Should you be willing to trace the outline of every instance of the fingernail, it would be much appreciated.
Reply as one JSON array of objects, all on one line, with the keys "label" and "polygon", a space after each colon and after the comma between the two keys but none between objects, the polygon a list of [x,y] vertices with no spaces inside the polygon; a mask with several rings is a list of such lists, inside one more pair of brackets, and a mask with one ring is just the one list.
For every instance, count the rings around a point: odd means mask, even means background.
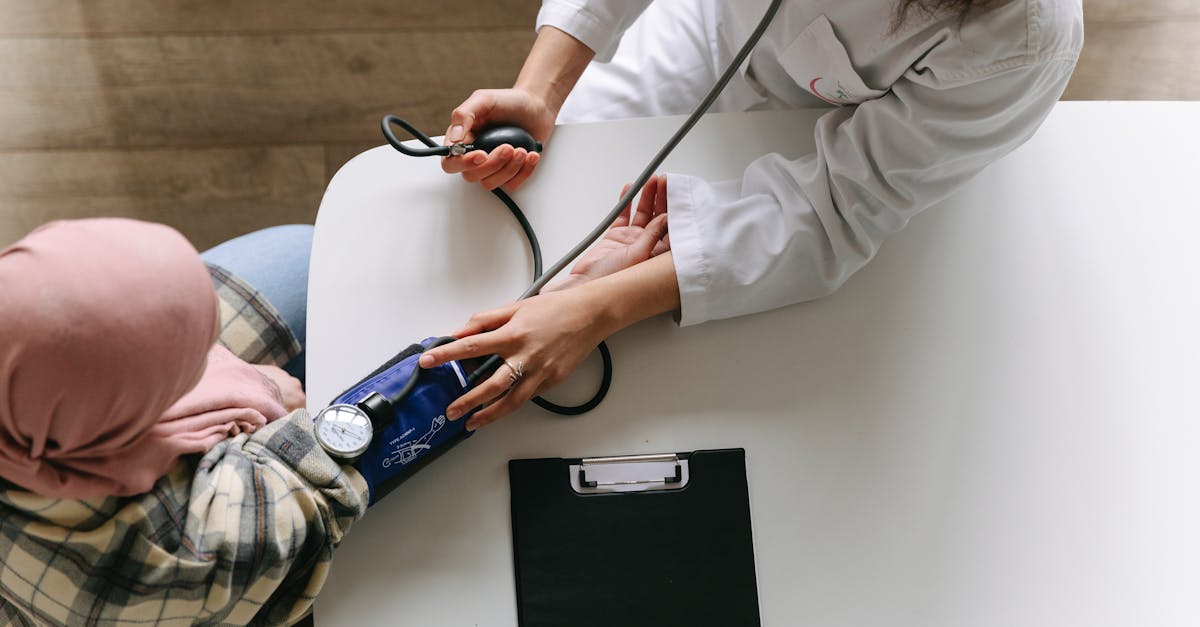
[{"label": "fingernail", "polygon": [[472,160],[473,165],[482,165],[486,161],[487,157],[484,153],[476,156]]},{"label": "fingernail", "polygon": [[469,431],[475,431],[479,426],[478,421],[472,419],[467,422],[466,429]]},{"label": "fingernail", "polygon": [[446,418],[451,421],[458,420],[463,414],[462,410],[456,407],[452,407],[447,410],[446,414]]},{"label": "fingernail", "polygon": [[435,362],[434,355],[424,354],[419,357],[419,364],[421,367],[428,368],[434,366]]},{"label": "fingernail", "polygon": [[448,139],[453,142],[461,141],[464,135],[464,130],[462,126],[456,124],[451,127],[448,135]]}]

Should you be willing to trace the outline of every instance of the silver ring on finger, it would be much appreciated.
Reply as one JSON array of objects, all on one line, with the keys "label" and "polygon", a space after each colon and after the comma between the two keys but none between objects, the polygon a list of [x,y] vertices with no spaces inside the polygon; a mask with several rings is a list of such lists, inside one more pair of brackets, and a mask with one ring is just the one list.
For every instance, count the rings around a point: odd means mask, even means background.
[{"label": "silver ring on finger", "polygon": [[514,386],[524,377],[523,366],[523,361],[518,360],[515,366],[508,360],[505,358],[504,363],[509,369],[509,388]]}]

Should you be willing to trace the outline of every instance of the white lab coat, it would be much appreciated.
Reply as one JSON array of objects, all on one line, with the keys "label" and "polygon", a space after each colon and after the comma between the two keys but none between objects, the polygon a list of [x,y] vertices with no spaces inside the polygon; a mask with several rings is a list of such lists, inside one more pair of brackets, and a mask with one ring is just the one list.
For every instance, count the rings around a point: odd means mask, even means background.
[{"label": "white lab coat", "polygon": [[[1030,138],[1064,90],[1083,44],[1082,0],[1010,0],[960,23],[958,16],[930,17],[917,12],[899,29],[891,31],[896,0],[786,0],[747,65],[714,106],[719,111],[837,105],[815,127],[816,152],[793,161],[768,154],[749,165],[740,180],[711,182],[682,174],[668,174],[668,206],[671,243],[681,295],[681,325],[768,310],[830,294],[876,253],[885,237],[903,227],[913,215],[945,198],[986,166]],[[558,27],[592,48],[597,56],[562,109],[560,122],[688,113],[712,85],[761,18],[769,0],[544,0],[537,24]]]}]

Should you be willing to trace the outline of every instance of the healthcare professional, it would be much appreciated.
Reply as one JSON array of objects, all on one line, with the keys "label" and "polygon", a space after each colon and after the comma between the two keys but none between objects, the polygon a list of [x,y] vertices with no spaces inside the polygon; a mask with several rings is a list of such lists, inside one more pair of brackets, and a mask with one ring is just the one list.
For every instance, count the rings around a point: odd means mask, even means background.
[{"label": "healthcare professional", "polygon": [[[515,385],[504,368],[451,406],[449,417],[496,398],[470,420],[475,428],[509,413],[533,395],[561,382],[601,339],[631,323],[662,312],[677,311],[682,326],[758,312],[828,295],[871,259],[886,238],[922,210],[946,198],[985,167],[1026,141],[1043,121],[1067,85],[1083,43],[1081,0],[786,0],[746,64],[715,103],[714,111],[734,111],[829,106],[814,128],[816,151],[794,160],[770,153],[754,161],[738,180],[710,181],[674,172],[648,183],[630,223],[583,259],[564,288],[476,315],[454,334],[464,339],[429,352],[421,365],[494,353],[522,369]],[[517,124],[547,143],[555,123],[690,113],[756,26],[769,1],[667,0],[545,0],[538,16],[538,36],[513,89],[476,91],[452,113],[446,141],[469,141],[477,130],[496,124]],[[516,188],[534,173],[539,155],[503,147],[488,154],[478,151],[443,161],[443,169],[488,187]],[[648,248],[619,245],[647,237],[645,228],[666,213],[670,234]]]}]

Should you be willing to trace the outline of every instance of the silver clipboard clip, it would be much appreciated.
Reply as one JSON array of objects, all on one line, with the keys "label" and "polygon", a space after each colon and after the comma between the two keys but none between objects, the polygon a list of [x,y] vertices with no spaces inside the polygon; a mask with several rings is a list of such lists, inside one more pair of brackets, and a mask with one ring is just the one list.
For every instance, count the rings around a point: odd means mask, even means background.
[{"label": "silver clipboard clip", "polygon": [[677,490],[685,487],[689,479],[688,459],[682,459],[676,454],[658,454],[584,458],[577,464],[569,464],[570,483],[573,490],[580,494],[593,494]]}]

